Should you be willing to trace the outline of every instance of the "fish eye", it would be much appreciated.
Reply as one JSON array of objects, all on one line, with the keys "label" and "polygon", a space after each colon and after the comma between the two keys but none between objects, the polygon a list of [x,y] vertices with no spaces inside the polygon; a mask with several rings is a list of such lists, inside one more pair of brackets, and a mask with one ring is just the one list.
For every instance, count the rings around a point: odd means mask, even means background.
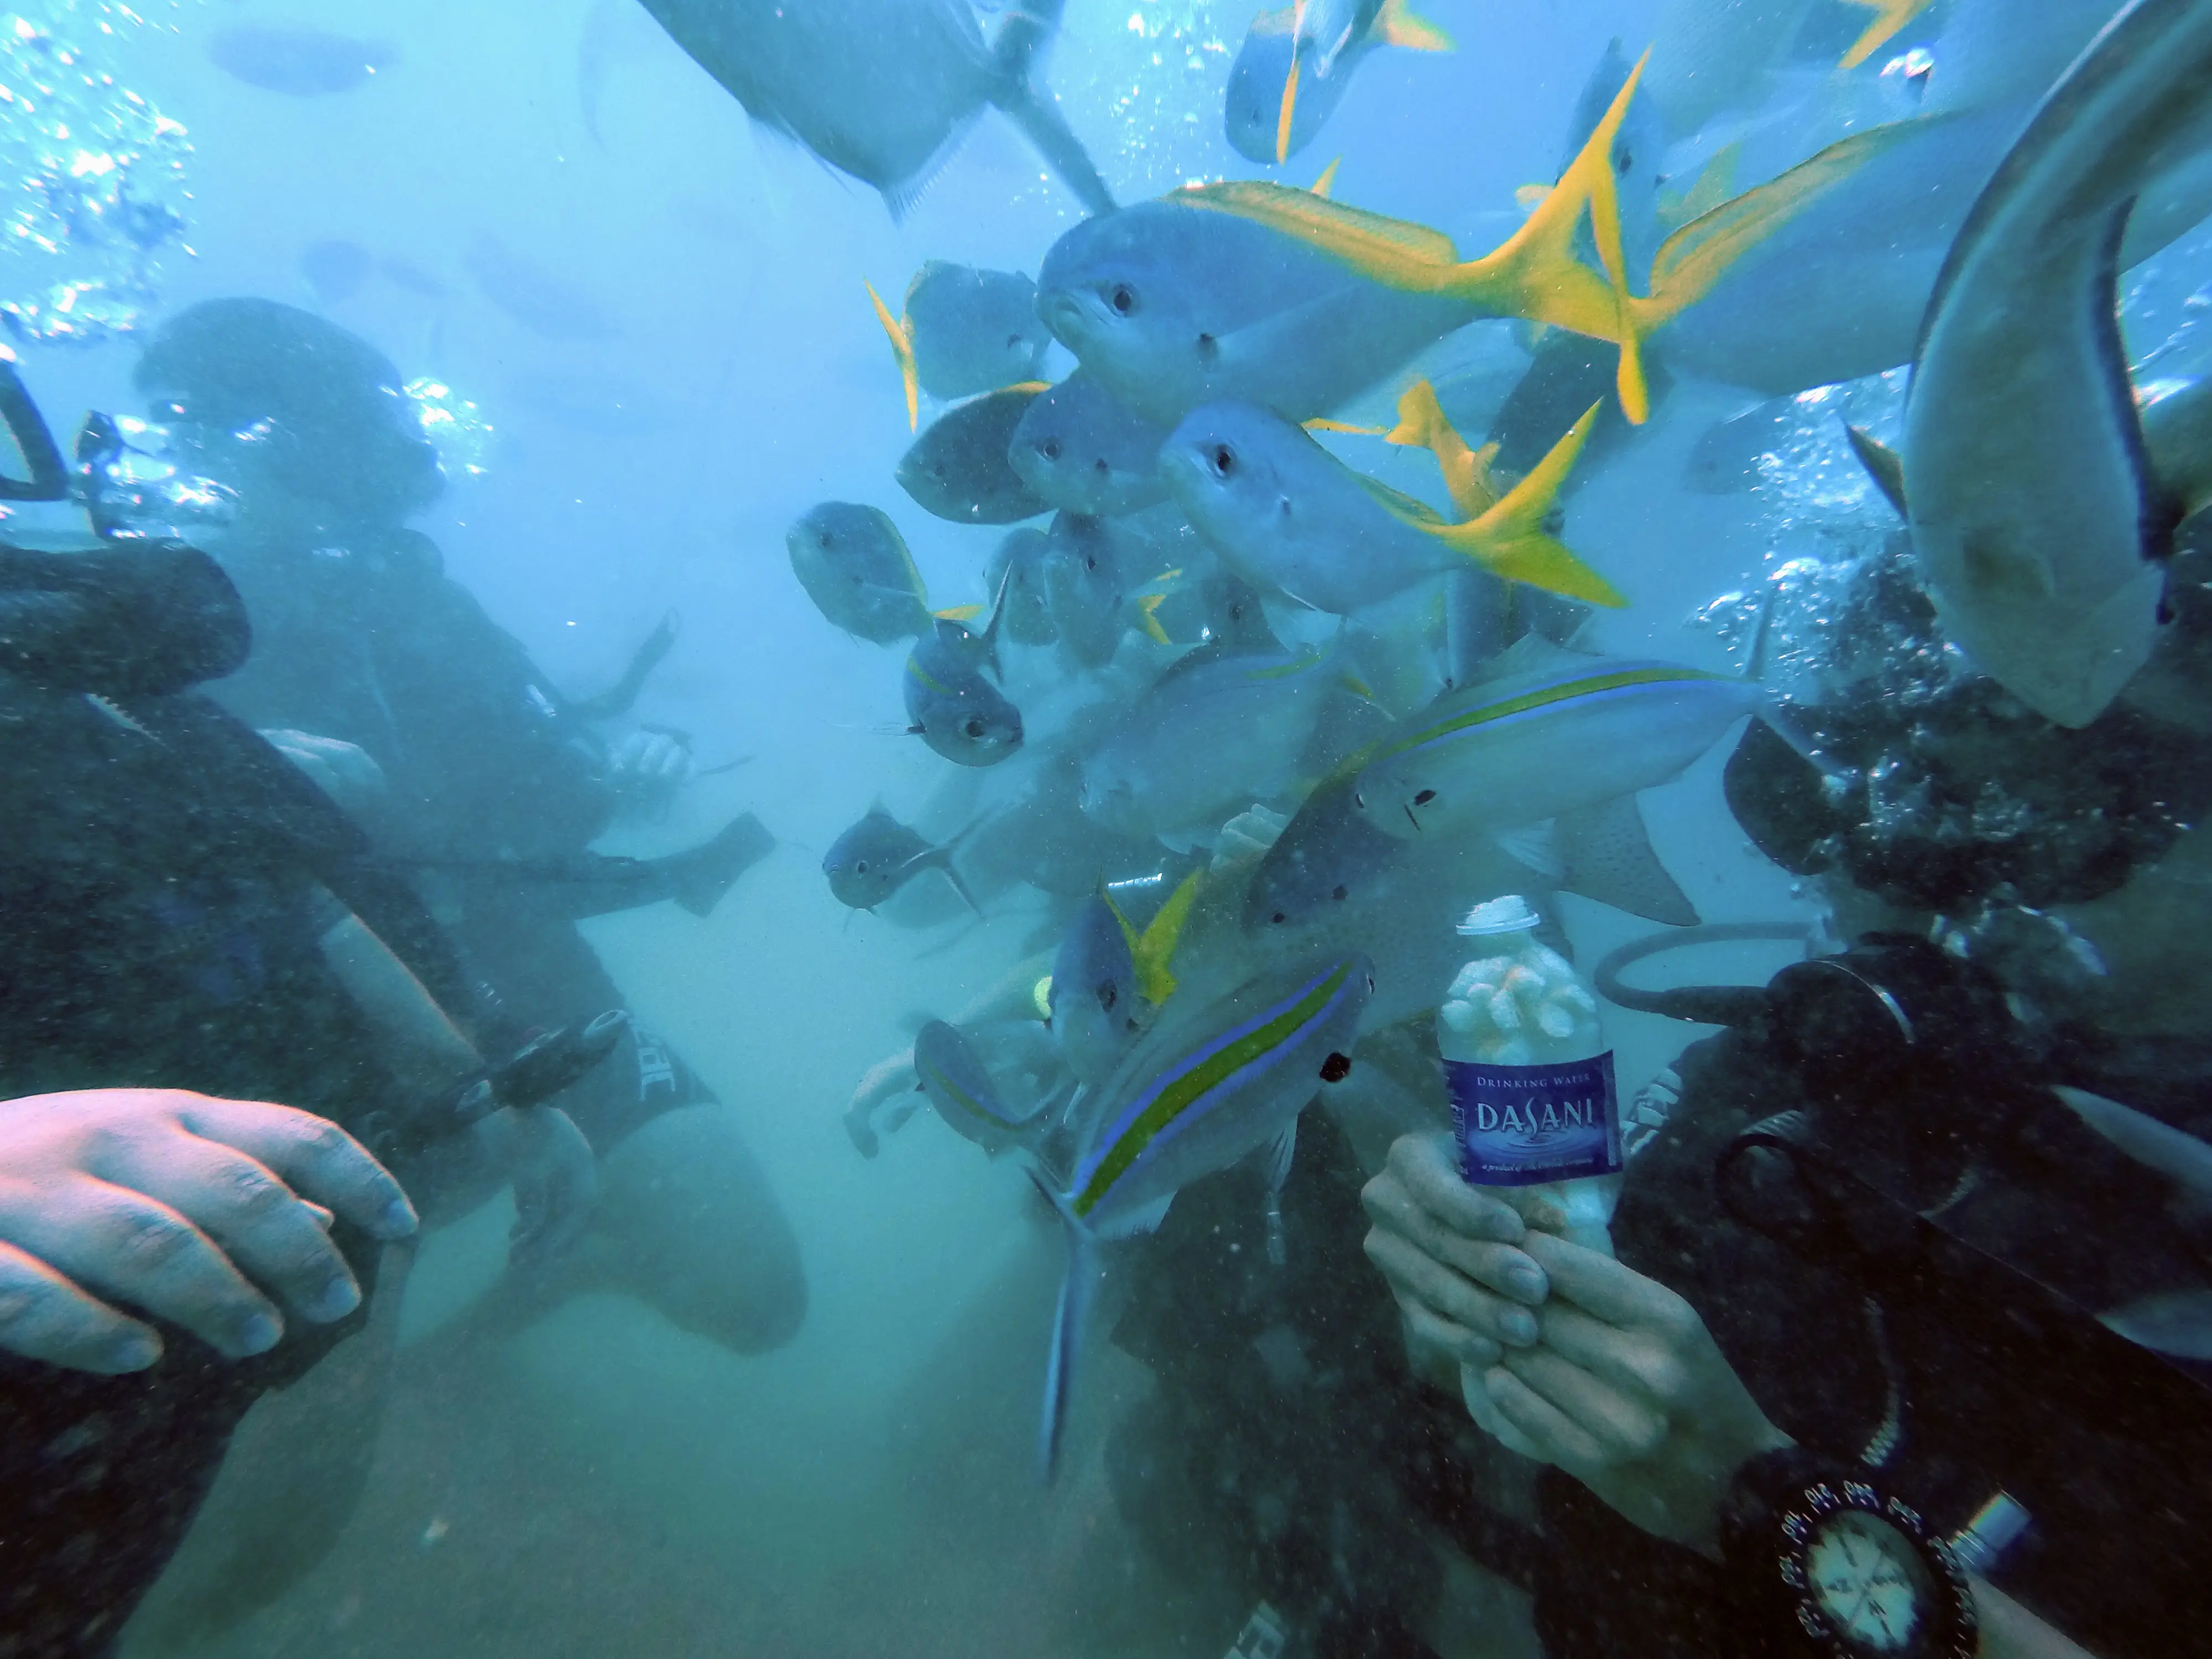
[{"label": "fish eye", "polygon": [[1085,572],[1095,572],[1097,567],[1097,561],[1095,554],[1086,554],[1085,559]]},{"label": "fish eye", "polygon": [[1138,308],[1138,299],[1134,290],[1126,283],[1116,283],[1109,290],[1108,295],[1109,303],[1117,314],[1125,317],[1133,315]]},{"label": "fish eye", "polygon": [[1237,458],[1232,447],[1224,443],[1215,443],[1207,457],[1208,463],[1217,477],[1227,479],[1234,474],[1237,465]]},{"label": "fish eye", "polygon": [[1436,799],[1437,792],[1432,789],[1424,788],[1414,796],[1413,800],[1414,805],[1425,805]]},{"label": "fish eye", "polygon": [[1354,794],[1354,804],[1357,808],[1364,810],[1366,805],[1364,796],[1364,793],[1355,790]]},{"label": "fish eye", "polygon": [[1624,176],[1632,170],[1633,164],[1632,151],[1625,145],[1616,151],[1615,162],[1616,171]]},{"label": "fish eye", "polygon": [[1273,923],[1278,925],[1285,923],[1287,920],[1286,913],[1280,911],[1277,911],[1273,914],[1272,920]]},{"label": "fish eye", "polygon": [[1046,460],[1057,460],[1060,453],[1060,446],[1057,439],[1047,438],[1036,446],[1038,452]]},{"label": "fish eye", "polygon": [[981,717],[970,717],[964,724],[963,729],[966,736],[972,739],[981,739],[986,735],[987,728],[985,721]]},{"label": "fish eye", "polygon": [[865,875],[869,868],[866,860],[858,860],[854,866],[854,873]]},{"label": "fish eye", "polygon": [[1324,1060],[1320,1071],[1322,1081],[1331,1083],[1341,1081],[1351,1072],[1352,1062],[1349,1057],[1339,1051],[1332,1051]]},{"label": "fish eye", "polygon": [[1110,474],[1110,469],[1107,461],[1103,457],[1095,459],[1092,465],[1094,471],[1103,477]]}]

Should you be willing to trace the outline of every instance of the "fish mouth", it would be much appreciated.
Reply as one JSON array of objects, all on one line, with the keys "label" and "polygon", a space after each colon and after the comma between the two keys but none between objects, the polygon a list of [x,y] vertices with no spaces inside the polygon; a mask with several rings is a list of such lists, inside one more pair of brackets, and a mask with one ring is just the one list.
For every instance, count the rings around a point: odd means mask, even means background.
[{"label": "fish mouth", "polygon": [[1062,289],[1040,293],[1036,303],[1038,317],[1049,331],[1064,345],[1080,356],[1082,349],[1091,338],[1091,317],[1080,297],[1073,291]]}]

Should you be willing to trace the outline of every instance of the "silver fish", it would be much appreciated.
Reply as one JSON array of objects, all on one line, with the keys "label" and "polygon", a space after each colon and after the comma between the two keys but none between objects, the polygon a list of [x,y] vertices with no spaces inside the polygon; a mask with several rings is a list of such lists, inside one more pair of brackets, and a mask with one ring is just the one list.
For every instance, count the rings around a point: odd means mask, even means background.
[{"label": "silver fish", "polygon": [[1226,135],[1237,153],[1255,162],[1280,164],[1310,143],[1340,102],[1359,62],[1377,47],[1388,45],[1436,52],[1450,49],[1443,32],[1413,15],[1403,0],[1306,0],[1306,4],[1265,10],[1254,18],[1233,64],[1224,105]]},{"label": "silver fish", "polygon": [[913,499],[933,514],[957,523],[989,525],[1012,524],[1049,511],[1049,503],[1033,492],[1009,462],[1009,450],[1017,426],[1042,387],[1023,384],[990,392],[948,410],[921,434],[899,463],[895,477]]},{"label": "silver fish", "polygon": [[962,766],[987,767],[1008,758],[1023,742],[1024,732],[1019,709],[981,674],[981,665],[995,647],[991,634],[980,639],[957,623],[940,618],[921,635],[907,659],[902,681],[904,704],[912,732],[938,753]]},{"label": "silver fish", "polygon": [[1052,338],[1036,313],[1036,283],[1024,274],[983,270],[932,259],[924,264],[910,283],[904,302],[904,320],[921,389],[945,401],[962,398],[1035,379]]},{"label": "silver fish", "polygon": [[1127,927],[1120,914],[1103,896],[1094,895],[1085,901],[1070,922],[1054,959],[1049,994],[1050,1028],[1071,1070],[1084,1084],[1102,1084],[1127,1048],[1136,1030],[1135,1013],[1139,1003],[1136,971]]},{"label": "silver fish", "polygon": [[1042,563],[1043,584],[1061,649],[1074,664],[1083,668],[1099,668],[1112,659],[1132,622],[1121,549],[1112,521],[1064,513],[1054,517]]},{"label": "silver fish", "polygon": [[932,627],[922,579],[895,523],[880,509],[858,503],[832,501],[818,504],[793,524],[787,533],[786,545],[795,575],[826,619],[842,629],[877,644],[890,644],[921,635]]},{"label": "silver fish", "polygon": [[1003,538],[987,567],[987,586],[1003,594],[1000,601],[1005,611],[1005,637],[1017,643],[1035,646],[1052,645],[1057,638],[1043,574],[1043,562],[1049,543],[1046,532],[1025,526],[1011,531]]},{"label": "silver fish", "polygon": [[2094,721],[2151,655],[2175,510],[2151,476],[2118,325],[2117,262],[2124,230],[2151,174],[2206,143],[2203,88],[2212,71],[2212,9],[2193,0],[2133,0],[2053,88],[1979,199],[1948,256],[1928,312],[1915,364],[1903,444],[1914,550],[1944,630],[1979,668],[2047,719],[2072,728]]},{"label": "silver fish", "polygon": [[1032,1149],[1049,1115],[1033,1103],[1024,1110],[1008,1099],[969,1036],[944,1020],[931,1020],[916,1033],[913,1059],[921,1091],[946,1125],[994,1157],[1013,1148]]},{"label": "silver fish", "polygon": [[1167,486],[1158,472],[1157,459],[1169,428],[1129,412],[1091,377],[1080,370],[1033,400],[1014,430],[1009,451],[1009,463],[1035,494],[1059,509],[1091,515],[1112,516],[1133,513],[1167,499]]},{"label": "silver fish", "polygon": [[916,877],[931,869],[939,870],[973,908],[974,902],[953,866],[953,854],[963,837],[957,836],[943,845],[935,844],[877,805],[836,840],[822,861],[833,896],[850,908],[873,910]]},{"label": "silver fish", "polygon": [[1051,98],[1033,80],[1035,60],[1058,26],[1064,0],[1039,0],[1009,14],[988,47],[967,0],[650,0],[645,7],[683,49],[764,125],[793,137],[827,163],[877,188],[896,219],[919,198],[981,109],[994,105],[1012,118],[1090,212],[1111,211],[1113,198]]}]

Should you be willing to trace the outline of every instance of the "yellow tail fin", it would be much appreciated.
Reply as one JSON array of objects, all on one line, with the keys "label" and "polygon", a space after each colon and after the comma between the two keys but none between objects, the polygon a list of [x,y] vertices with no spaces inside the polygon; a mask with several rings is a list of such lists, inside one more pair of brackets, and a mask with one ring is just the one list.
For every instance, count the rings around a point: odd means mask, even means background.
[{"label": "yellow tail fin", "polygon": [[1928,7],[1931,0],[1849,0],[1851,3],[1875,9],[1878,15],[1841,59],[1838,67],[1845,71],[1863,64],[1871,55]]},{"label": "yellow tail fin", "polygon": [[1384,44],[1410,50],[1438,52],[1455,51],[1454,42],[1447,33],[1433,22],[1413,13],[1407,0],[1385,0],[1371,27],[1371,37]]},{"label": "yellow tail fin", "polygon": [[871,284],[865,284],[878,320],[890,340],[902,374],[910,432],[918,428],[919,388],[918,374],[908,328],[892,314]]},{"label": "yellow tail fin", "polygon": [[1155,1006],[1164,1002],[1176,988],[1177,981],[1169,969],[1200,888],[1203,872],[1194,869],[1184,878],[1133,944],[1132,951],[1139,990]]},{"label": "yellow tail fin", "polygon": [[1444,416],[1431,383],[1425,379],[1415,381],[1401,396],[1398,406],[1398,425],[1384,435],[1391,444],[1428,449],[1437,459],[1449,497],[1462,520],[1474,520],[1497,504],[1499,496],[1488,475],[1488,466],[1499,448],[1493,443],[1479,451],[1470,448]]},{"label": "yellow tail fin", "polygon": [[958,623],[964,623],[982,613],[986,607],[981,604],[967,604],[946,608],[931,613],[939,619]]},{"label": "yellow tail fin", "polygon": [[1167,596],[1164,593],[1149,593],[1137,596],[1141,617],[1141,627],[1149,637],[1160,645],[1171,645],[1173,641],[1158,619],[1157,612]]},{"label": "yellow tail fin", "polygon": [[1607,581],[1542,527],[1601,409],[1602,404],[1594,405],[1523,479],[1487,511],[1466,524],[1424,527],[1447,544],[1473,558],[1496,575],[1601,606],[1622,609],[1628,602]]}]

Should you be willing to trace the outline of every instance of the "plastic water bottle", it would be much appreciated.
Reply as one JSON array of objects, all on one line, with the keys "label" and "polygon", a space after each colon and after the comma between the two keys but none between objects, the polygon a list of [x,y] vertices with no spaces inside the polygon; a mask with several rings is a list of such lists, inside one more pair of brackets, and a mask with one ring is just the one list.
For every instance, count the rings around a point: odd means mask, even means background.
[{"label": "plastic water bottle", "polygon": [[[1534,937],[1540,918],[1524,897],[1509,895],[1474,907],[1457,931],[1481,941],[1487,953],[1465,963],[1438,1009],[1437,1041],[1445,1064],[1462,1176],[1474,1186],[1538,1187],[1564,1211],[1570,1240],[1612,1255],[1608,1223],[1620,1184],[1621,1136],[1612,1054],[1604,1042],[1595,998],[1571,964]],[[1462,1366],[1462,1393],[1474,1421],[1512,1449],[1534,1456],[1534,1449],[1498,1415],[1478,1369]]]}]

